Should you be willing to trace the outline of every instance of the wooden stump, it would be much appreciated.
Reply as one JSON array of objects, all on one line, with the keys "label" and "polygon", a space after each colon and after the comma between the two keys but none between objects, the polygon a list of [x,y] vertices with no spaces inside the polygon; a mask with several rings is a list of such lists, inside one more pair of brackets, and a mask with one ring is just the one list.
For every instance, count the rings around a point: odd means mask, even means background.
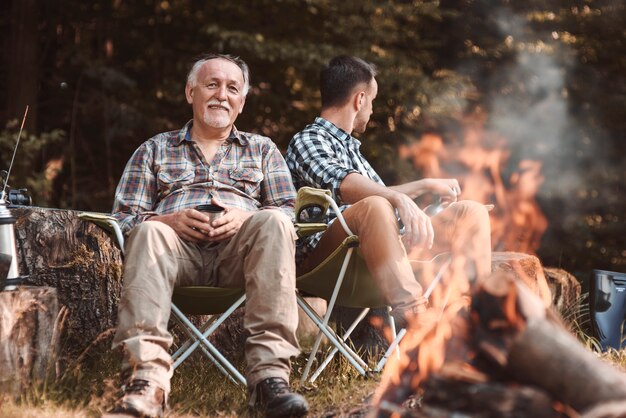
[{"label": "wooden stump", "polygon": [[564,270],[557,268],[546,267],[544,271],[552,296],[552,304],[558,312],[566,316],[578,310],[581,296],[581,285],[573,275]]},{"label": "wooden stump", "polygon": [[55,371],[55,362],[57,358],[59,345],[59,308],[56,289],[48,287],[34,287],[20,286],[17,290],[0,292],[0,371],[0,392],[18,395],[25,389],[44,380],[49,375]]},{"label": "wooden stump", "polygon": [[121,289],[122,260],[120,251],[104,230],[92,223],[79,219],[77,211],[30,207],[23,207],[10,210],[16,219],[15,231],[20,262],[19,267],[21,275],[30,275],[25,284],[37,286],[48,286],[56,288],[60,304],[67,307],[69,312],[65,327],[65,335],[63,339],[63,353],[70,359],[74,358],[105,331],[115,327],[117,318],[117,305]]},{"label": "wooden stump", "polygon": [[493,252],[492,257],[492,272],[510,272],[519,280],[523,282],[529,289],[541,299],[546,307],[552,306],[552,296],[541,264],[538,258],[528,254],[513,252]]}]

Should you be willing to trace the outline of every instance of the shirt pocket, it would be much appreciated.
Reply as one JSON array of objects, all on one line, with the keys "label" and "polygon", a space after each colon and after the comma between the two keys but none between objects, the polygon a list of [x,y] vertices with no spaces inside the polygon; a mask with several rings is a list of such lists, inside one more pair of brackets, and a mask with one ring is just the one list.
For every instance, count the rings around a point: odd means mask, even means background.
[{"label": "shirt pocket", "polygon": [[169,166],[164,166],[158,172],[157,177],[159,189],[159,192],[162,196],[170,194],[184,187],[193,183],[194,179],[194,171],[191,167],[185,166],[179,167]]},{"label": "shirt pocket", "polygon": [[232,186],[242,191],[247,195],[258,200],[260,196],[261,183],[264,178],[263,172],[259,168],[240,167],[240,168],[229,169],[229,179]]}]

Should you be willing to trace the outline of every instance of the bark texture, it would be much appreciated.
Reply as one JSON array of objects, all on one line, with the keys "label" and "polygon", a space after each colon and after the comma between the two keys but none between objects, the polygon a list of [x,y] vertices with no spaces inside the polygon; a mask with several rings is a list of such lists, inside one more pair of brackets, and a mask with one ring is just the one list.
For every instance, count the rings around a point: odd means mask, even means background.
[{"label": "bark texture", "polygon": [[10,210],[16,219],[15,228],[20,275],[28,275],[25,284],[35,286],[47,286],[56,288],[59,303],[67,308],[69,313],[64,329],[63,353],[70,358],[75,356],[82,351],[106,330],[115,327],[117,316],[117,304],[121,289],[122,260],[120,251],[104,230],[93,224],[79,219],[77,211],[60,210],[34,207],[25,207]]},{"label": "bark texture", "polygon": [[0,392],[19,396],[27,388],[35,384],[43,382],[48,376],[54,374],[59,345],[60,320],[56,289],[48,287],[37,287],[21,286],[15,290],[0,292],[0,371]]}]

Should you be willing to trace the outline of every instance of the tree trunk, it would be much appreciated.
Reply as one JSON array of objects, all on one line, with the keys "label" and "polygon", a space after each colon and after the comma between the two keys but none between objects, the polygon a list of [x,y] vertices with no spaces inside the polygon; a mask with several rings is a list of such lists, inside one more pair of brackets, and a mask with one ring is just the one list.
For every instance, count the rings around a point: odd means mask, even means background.
[{"label": "tree trunk", "polygon": [[55,371],[55,363],[58,353],[60,318],[56,289],[48,287],[37,287],[19,286],[17,290],[0,292],[0,371],[0,392],[19,396],[25,389],[43,381]]},{"label": "tree trunk", "polygon": [[39,286],[48,286],[56,288],[60,304],[68,307],[69,313],[65,326],[64,353],[70,359],[82,351],[106,330],[115,327],[117,316],[117,304],[121,289],[122,260],[120,251],[104,230],[91,223],[83,221],[77,217],[78,212],[34,207],[11,208],[12,215],[16,218],[15,232],[17,241],[20,275],[29,275],[25,284]]},{"label": "tree trunk", "polygon": [[5,106],[6,110],[5,121],[15,118],[22,119],[26,105],[29,105],[29,113],[25,128],[29,133],[34,133],[37,120],[37,94],[39,86],[38,69],[38,19],[39,6],[37,0],[13,0],[10,9],[10,32],[8,37],[9,41],[6,50],[8,67],[6,83],[7,95],[5,99]]}]

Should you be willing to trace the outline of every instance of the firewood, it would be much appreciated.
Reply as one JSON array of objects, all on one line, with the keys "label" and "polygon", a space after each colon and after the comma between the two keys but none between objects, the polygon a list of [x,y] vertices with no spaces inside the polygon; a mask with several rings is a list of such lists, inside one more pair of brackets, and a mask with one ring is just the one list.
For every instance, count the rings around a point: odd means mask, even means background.
[{"label": "firewood", "polygon": [[[539,417],[582,416],[591,418],[626,417],[626,374],[602,361],[578,342],[567,330],[551,308],[545,306],[544,300],[531,290],[512,272],[499,271],[472,287],[470,309],[446,309],[437,324],[428,320],[428,315],[416,322],[404,339],[402,360],[389,364],[376,397],[376,417],[405,416],[453,417],[461,413],[467,416],[498,417],[535,416]],[[403,401],[417,393],[423,393],[421,409],[417,414],[402,410]]]}]

